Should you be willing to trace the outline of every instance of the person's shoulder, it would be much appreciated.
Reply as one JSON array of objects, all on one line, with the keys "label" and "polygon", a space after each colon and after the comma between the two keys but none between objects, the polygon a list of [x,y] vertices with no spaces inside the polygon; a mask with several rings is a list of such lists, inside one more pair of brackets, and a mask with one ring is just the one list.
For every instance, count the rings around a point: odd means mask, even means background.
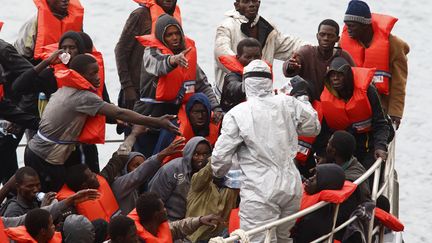
[{"label": "person's shoulder", "polygon": [[150,11],[147,7],[141,6],[131,12],[130,17],[131,19],[131,17],[135,17],[137,18],[150,16]]},{"label": "person's shoulder", "polygon": [[404,40],[397,36],[392,34],[390,34],[389,37],[389,41],[391,48],[391,49],[398,50],[404,50],[404,54],[405,52],[407,54],[409,51],[409,46]]}]

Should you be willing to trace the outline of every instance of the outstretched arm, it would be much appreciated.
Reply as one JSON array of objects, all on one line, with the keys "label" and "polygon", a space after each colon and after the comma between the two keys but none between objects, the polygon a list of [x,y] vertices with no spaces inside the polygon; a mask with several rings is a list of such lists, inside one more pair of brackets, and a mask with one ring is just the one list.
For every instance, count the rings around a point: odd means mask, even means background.
[{"label": "outstretched arm", "polygon": [[155,127],[159,127],[164,128],[176,134],[180,134],[178,128],[171,123],[170,120],[176,117],[171,115],[166,115],[158,118],[148,117],[150,116],[145,116],[130,110],[121,108],[111,104],[105,103],[102,107],[98,112],[98,114],[104,115],[110,118],[124,121],[129,122],[135,124]]}]

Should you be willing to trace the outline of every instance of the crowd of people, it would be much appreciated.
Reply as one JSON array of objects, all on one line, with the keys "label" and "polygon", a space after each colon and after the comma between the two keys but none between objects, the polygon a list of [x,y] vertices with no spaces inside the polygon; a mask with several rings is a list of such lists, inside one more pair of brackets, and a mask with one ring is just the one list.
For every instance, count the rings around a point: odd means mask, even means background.
[{"label": "crowd of people", "polygon": [[[0,191],[0,242],[97,242],[128,243],[209,242],[210,238],[227,236],[234,230],[249,230],[293,214],[326,198],[345,198],[340,203],[337,226],[356,214],[358,219],[334,236],[341,242],[364,242],[367,231],[366,222],[380,207],[384,225],[396,231],[399,221],[388,212],[388,200],[382,196],[376,203],[371,200],[372,178],[355,187],[353,183],[379,158],[387,160],[387,149],[402,121],[407,77],[407,57],[409,46],[390,32],[398,18],[372,12],[364,1],[350,0],[343,16],[343,30],[333,19],[324,19],[317,27],[317,45],[309,45],[299,38],[284,34],[259,14],[260,0],[233,0],[234,9],[226,13],[226,19],[217,27],[214,51],[215,80],[209,81],[198,63],[193,33],[185,34],[179,5],[176,0],[133,0],[139,5],[128,18],[115,49],[117,69],[121,87],[116,106],[111,101],[105,84],[103,54],[97,50],[90,36],[83,31],[84,8],[78,0],[35,0],[37,14],[22,26],[14,45],[0,39],[0,127],[1,181],[3,185]],[[302,218],[279,225],[271,234],[271,242],[309,242],[332,230],[335,205],[330,204]],[[105,143],[105,127],[107,123],[116,125],[118,134],[124,134],[124,141],[103,168],[99,167],[97,144]],[[283,74],[291,80],[279,91],[273,87],[273,59],[284,61]],[[16,149],[24,133],[28,141],[24,154],[24,167],[18,168]],[[264,242],[265,233],[249,236],[251,242]]]}]

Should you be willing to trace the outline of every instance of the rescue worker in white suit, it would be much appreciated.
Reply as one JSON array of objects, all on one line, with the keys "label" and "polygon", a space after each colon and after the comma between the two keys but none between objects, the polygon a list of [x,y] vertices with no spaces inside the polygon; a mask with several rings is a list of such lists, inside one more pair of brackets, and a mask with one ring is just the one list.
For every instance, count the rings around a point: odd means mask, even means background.
[{"label": "rescue worker in white suit", "polygon": [[[221,178],[227,173],[232,164],[233,155],[237,156],[239,164],[244,176],[240,191],[240,228],[246,231],[292,214],[299,210],[302,191],[302,187],[300,175],[293,161],[297,151],[298,135],[315,136],[320,132],[320,124],[316,113],[308,101],[305,85],[297,98],[285,95],[273,95],[273,88],[272,75],[268,65],[263,60],[254,60],[244,68],[244,84],[247,101],[236,106],[226,114],[223,121],[221,134],[216,143],[212,154],[211,163],[214,177]],[[290,230],[295,221],[280,225],[273,234],[271,242],[293,242],[290,238]],[[251,242],[264,242],[265,232],[254,236],[250,237]]]}]

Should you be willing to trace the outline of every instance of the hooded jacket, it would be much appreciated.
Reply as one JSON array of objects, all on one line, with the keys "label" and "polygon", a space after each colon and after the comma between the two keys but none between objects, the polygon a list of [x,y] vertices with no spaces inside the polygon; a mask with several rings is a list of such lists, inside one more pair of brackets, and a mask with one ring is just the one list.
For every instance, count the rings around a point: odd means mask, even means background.
[{"label": "hooded jacket", "polygon": [[66,218],[63,225],[63,243],[73,243],[77,242],[84,243],[93,243],[95,240],[95,229],[92,223],[85,217],[81,215],[72,214],[67,217]]},{"label": "hooded jacket", "polygon": [[[235,55],[238,43],[249,35],[243,31],[243,25],[250,21],[236,10],[231,10],[225,13],[226,18],[218,27],[216,32],[215,47],[214,51],[215,59],[215,89],[216,95],[220,98],[223,86],[225,75],[230,72],[219,62],[219,56],[230,55]],[[284,61],[288,59],[294,51],[304,44],[299,38],[284,35],[272,24],[268,22],[261,16],[258,15],[252,24],[257,25],[260,33],[258,39],[260,41],[262,48],[262,59],[268,63],[273,65],[273,60],[276,59]]]},{"label": "hooded jacket", "polygon": [[[147,47],[144,51],[143,62],[141,70],[140,87],[140,100],[135,105],[134,110],[139,113],[146,115],[150,115],[157,117],[167,114],[177,114],[180,105],[173,103],[161,103],[156,100],[160,77],[168,75],[170,72],[175,71],[177,67],[169,65],[170,54],[163,54],[162,51],[154,47]],[[195,81],[194,88],[194,92],[196,93],[200,92],[205,94],[209,99],[213,109],[219,106],[218,102],[208,81],[206,76],[197,63],[196,64],[196,70]],[[163,37],[168,26],[177,26],[180,30],[183,38],[183,45],[186,45],[183,31],[179,23],[172,17],[166,14],[161,16],[160,16],[156,24],[156,30],[154,35],[158,41],[164,44]],[[190,66],[194,64],[189,64]]]},{"label": "hooded jacket", "polygon": [[157,159],[157,155],[152,156],[146,160],[134,170],[128,173],[127,168],[131,160],[137,156],[145,157],[141,153],[135,152],[131,152],[122,172],[122,175],[114,179],[114,180],[110,186],[116,198],[120,208],[123,214],[127,214],[135,208],[135,203],[139,195],[137,189],[143,184],[147,181],[150,180],[160,167],[162,163]]},{"label": "hooded jacket", "polygon": [[209,142],[203,137],[196,136],[192,138],[185,146],[183,150],[183,157],[177,158],[171,161],[167,164],[161,167],[149,184],[150,190],[159,194],[167,210],[168,218],[170,221],[182,219],[186,216],[187,196],[190,188],[192,173],[192,158],[196,148],[200,142],[205,142],[210,146]]},{"label": "hooded jacket", "polygon": [[[389,134],[389,128],[386,121],[376,88],[371,84],[367,89],[367,96],[372,112],[371,123],[371,129],[369,132],[361,133],[357,133],[353,127],[348,127],[346,130],[355,136],[357,147],[354,155],[362,162],[363,155],[369,151],[373,151],[377,149],[387,150],[387,142]],[[338,94],[332,87],[328,78],[328,76],[331,70],[335,70],[344,73],[347,86],[353,87],[353,74],[351,68],[343,58],[338,57],[334,59],[329,68],[325,82],[325,88],[332,94],[340,99]],[[326,133],[333,133],[334,131],[327,126],[327,123],[323,123],[323,128],[321,132]],[[324,110],[324,103],[323,108]]]}]

